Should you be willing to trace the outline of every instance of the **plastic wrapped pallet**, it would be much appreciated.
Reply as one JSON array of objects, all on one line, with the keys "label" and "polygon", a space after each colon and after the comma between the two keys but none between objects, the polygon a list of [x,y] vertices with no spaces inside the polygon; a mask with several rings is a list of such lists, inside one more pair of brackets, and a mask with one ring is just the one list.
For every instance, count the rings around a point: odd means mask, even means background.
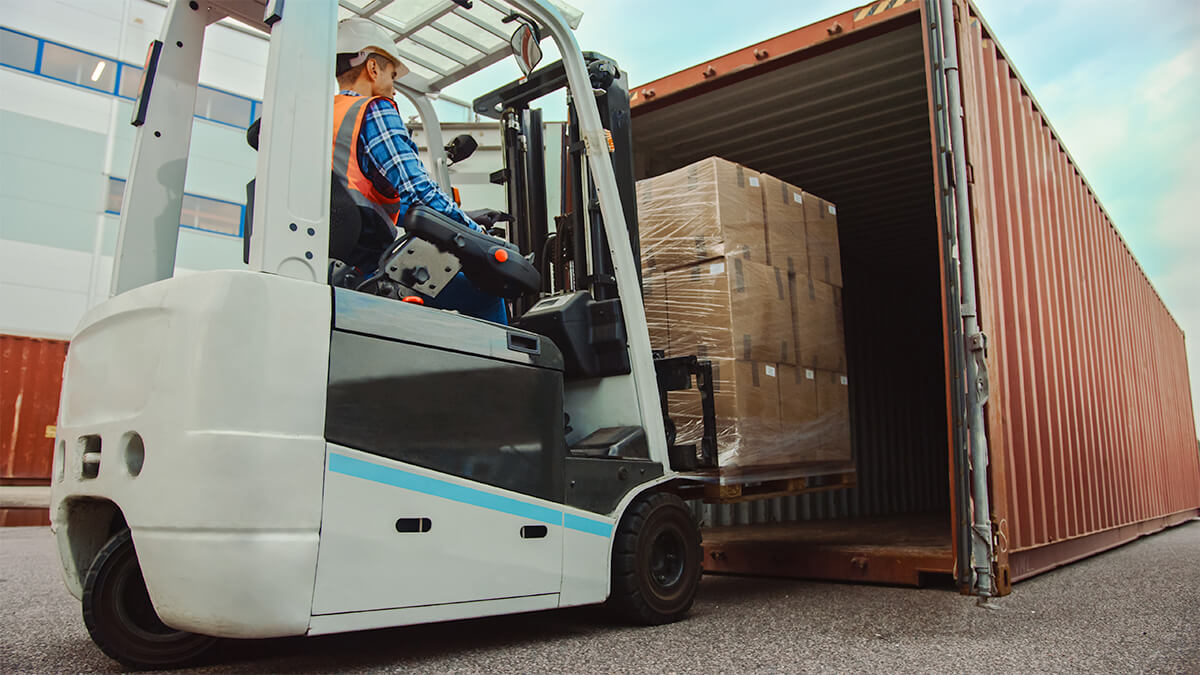
[{"label": "plastic wrapped pallet", "polygon": [[790,450],[786,455],[786,461],[805,463],[827,462],[848,463],[851,459],[849,415],[848,379],[843,374],[797,366],[781,366],[778,373],[780,389],[780,436]]},{"label": "plastic wrapped pallet", "polygon": [[[714,407],[717,435],[718,465],[725,477],[735,482],[739,479],[789,478],[852,468],[848,401],[848,380],[843,374],[799,367],[713,357]],[[689,390],[668,393],[668,413],[677,427],[677,444],[699,444],[704,434],[700,391]]]},{"label": "plastic wrapped pallet", "polygon": [[[673,356],[695,355],[713,364],[718,466],[716,476],[721,485],[806,477],[852,471],[845,355],[841,318],[840,269],[836,235],[836,208],[795,186],[712,157],[677,171],[639,182],[638,195],[647,314],[653,347]],[[702,393],[693,390],[668,393],[668,413],[677,427],[676,444],[700,444],[703,434]]]},{"label": "plastic wrapped pallet", "polygon": [[643,280],[643,301],[649,334],[651,349],[658,351],[669,352],[669,322],[667,314],[666,281],[664,275],[646,275]]},{"label": "plastic wrapped pallet", "polygon": [[789,362],[811,368],[842,372],[846,371],[846,362],[841,289],[803,274],[788,275],[788,287],[791,310],[793,341],[796,347],[795,355]]},{"label": "plastic wrapped pallet", "polygon": [[843,285],[837,224],[837,210],[835,205],[805,191],[801,197],[804,203],[806,240],[809,263],[809,275],[813,278],[839,288]]},{"label": "plastic wrapped pallet", "polygon": [[764,207],[765,236],[767,240],[768,263],[789,273],[803,273],[807,275],[809,262],[805,223],[805,208],[801,189],[768,174],[760,174]]},{"label": "plastic wrapped pallet", "polygon": [[670,340],[668,353],[673,356],[694,355],[704,358],[717,357],[774,363],[794,361],[795,353],[786,274],[775,268],[732,256],[686,266],[660,275],[665,281]]},{"label": "plastic wrapped pallet", "polygon": [[761,183],[759,174],[732,162],[712,157],[659,176],[637,182],[637,201],[643,269],[648,272],[669,270],[713,258],[735,254],[754,262],[766,264],[766,248]]},{"label": "plastic wrapped pallet", "polygon": [[[724,469],[759,466],[766,460],[773,460],[771,449],[778,446],[780,432],[780,391],[778,383],[778,366],[772,364],[723,358],[710,358],[713,370],[714,390],[714,407],[717,431],[718,465]],[[668,392],[668,414],[677,426],[677,444],[699,444],[703,434],[703,423],[700,392],[696,390]]]}]

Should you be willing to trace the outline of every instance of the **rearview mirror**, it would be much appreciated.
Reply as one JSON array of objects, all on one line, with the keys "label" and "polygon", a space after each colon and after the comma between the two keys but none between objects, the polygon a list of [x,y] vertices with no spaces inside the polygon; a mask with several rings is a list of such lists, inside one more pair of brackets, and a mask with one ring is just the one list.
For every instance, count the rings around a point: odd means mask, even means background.
[{"label": "rearview mirror", "polygon": [[510,39],[510,45],[513,53],[524,75],[528,76],[540,61],[542,56],[536,29],[523,19],[519,18],[517,20],[520,25]]}]

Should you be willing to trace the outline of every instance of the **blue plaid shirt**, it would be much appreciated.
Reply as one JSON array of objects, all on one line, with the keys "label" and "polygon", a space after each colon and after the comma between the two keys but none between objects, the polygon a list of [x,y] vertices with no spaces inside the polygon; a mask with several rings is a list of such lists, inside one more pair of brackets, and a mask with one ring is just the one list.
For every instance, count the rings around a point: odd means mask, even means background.
[{"label": "blue plaid shirt", "polygon": [[[396,108],[381,101],[374,101],[368,104],[358,142],[358,154],[360,169],[377,187],[386,184],[392,186],[401,198],[398,220],[402,226],[408,208],[415,203],[421,203],[481,232],[483,228],[475,223],[443,192],[435,181],[431,180],[419,156],[418,149],[405,126]],[[358,92],[342,89],[340,95],[361,96]]]}]

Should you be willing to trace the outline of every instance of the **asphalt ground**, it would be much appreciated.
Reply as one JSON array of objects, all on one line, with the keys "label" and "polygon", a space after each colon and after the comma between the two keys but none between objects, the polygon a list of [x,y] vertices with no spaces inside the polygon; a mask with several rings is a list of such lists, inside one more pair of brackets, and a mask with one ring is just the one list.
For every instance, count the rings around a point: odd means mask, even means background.
[{"label": "asphalt ground", "polygon": [[[684,622],[650,629],[615,625],[593,607],[320,637],[223,642],[200,667],[178,672],[377,673],[410,670],[425,672],[849,672],[1200,672],[1200,519],[1021,583],[989,610],[949,589],[919,589],[721,576],[705,576],[692,615]],[[121,672],[91,643],[82,620],[79,603],[64,588],[53,538],[45,527],[0,529],[0,673]]]}]

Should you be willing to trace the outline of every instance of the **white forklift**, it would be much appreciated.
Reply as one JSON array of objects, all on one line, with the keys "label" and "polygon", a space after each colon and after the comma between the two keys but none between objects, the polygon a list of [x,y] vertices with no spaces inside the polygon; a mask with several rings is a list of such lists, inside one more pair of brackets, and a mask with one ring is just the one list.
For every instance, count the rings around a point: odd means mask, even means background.
[{"label": "white forklift", "polygon": [[[701,572],[700,531],[681,497],[696,486],[688,472],[712,460],[711,371],[695,359],[654,359],[640,289],[626,82],[612,61],[579,50],[564,6],[544,0],[341,0],[171,0],[161,38],[151,45],[133,123],[139,127],[124,203],[111,299],[87,312],[68,352],[55,451],[51,512],[68,589],[81,600],[86,627],[103,652],[131,667],[161,667],[193,660],[217,639],[315,635],[608,602],[632,621],[651,624],[679,620],[691,606]],[[503,238],[479,234],[420,206],[409,210],[401,239],[381,250],[380,274],[363,279],[330,255],[331,211],[332,78],[338,15],[367,17],[394,33],[397,47],[415,66],[397,88],[417,106],[433,149],[443,145],[431,97],[456,80],[513,54],[529,76],[478,99],[476,109],[504,121],[506,164],[493,178],[506,185],[514,220]],[[228,16],[271,34],[246,268],[172,278],[200,57],[206,27]],[[528,103],[565,85],[570,105],[570,132],[564,155],[564,213],[553,232],[547,227],[540,115]],[[509,299],[509,327],[404,300],[431,296],[460,269],[478,287]],[[662,391],[696,386],[708,392],[704,443],[676,447]],[[554,40],[563,61],[534,72],[542,34]],[[431,152],[431,174],[449,189],[446,158]]]}]

